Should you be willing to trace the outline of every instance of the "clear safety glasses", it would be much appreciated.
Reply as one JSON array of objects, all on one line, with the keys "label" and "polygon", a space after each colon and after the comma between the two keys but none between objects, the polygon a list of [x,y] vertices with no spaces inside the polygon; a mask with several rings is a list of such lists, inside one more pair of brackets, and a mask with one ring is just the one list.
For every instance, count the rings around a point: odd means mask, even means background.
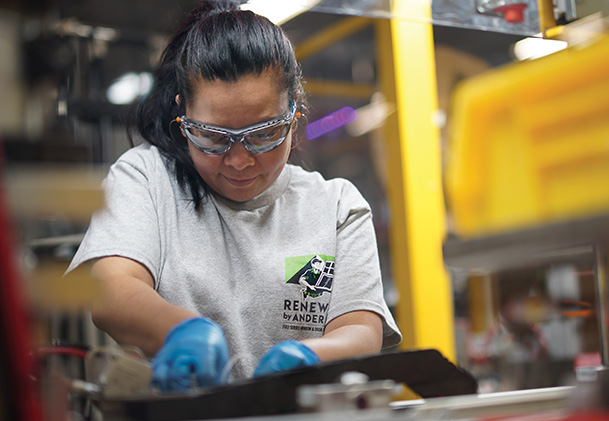
[{"label": "clear safety glasses", "polygon": [[184,116],[179,117],[182,131],[191,143],[202,152],[213,155],[219,155],[228,151],[234,143],[239,142],[249,151],[253,153],[262,153],[270,151],[278,147],[285,139],[289,132],[296,113],[296,103],[293,102],[290,112],[286,115],[275,119],[260,123],[238,130],[233,130],[197,122],[189,119]]}]

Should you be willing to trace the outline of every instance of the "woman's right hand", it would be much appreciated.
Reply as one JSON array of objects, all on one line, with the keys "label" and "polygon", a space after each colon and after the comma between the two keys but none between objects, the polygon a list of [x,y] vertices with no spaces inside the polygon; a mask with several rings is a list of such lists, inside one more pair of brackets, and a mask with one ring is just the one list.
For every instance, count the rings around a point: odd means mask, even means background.
[{"label": "woman's right hand", "polygon": [[163,346],[159,351],[153,361],[152,367],[153,371],[152,386],[163,391],[183,391],[196,387],[208,386],[221,384],[224,370],[229,360],[228,346],[223,331],[219,325],[207,318],[199,317],[185,320],[171,329],[167,335]]}]

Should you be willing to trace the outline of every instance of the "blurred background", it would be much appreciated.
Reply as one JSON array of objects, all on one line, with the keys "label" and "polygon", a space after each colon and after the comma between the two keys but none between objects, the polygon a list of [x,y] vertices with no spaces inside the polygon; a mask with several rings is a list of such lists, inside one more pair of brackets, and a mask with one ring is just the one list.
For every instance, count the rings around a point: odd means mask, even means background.
[{"label": "blurred background", "polygon": [[[299,146],[290,159],[329,178],[342,177],[352,180],[372,206],[387,300],[405,337],[401,349],[434,348],[475,376],[483,393],[573,385],[581,375],[607,366],[606,278],[609,189],[605,181],[609,175],[609,69],[606,34],[607,1],[392,1],[283,1],[297,8],[275,18],[293,42],[302,67],[310,106],[307,125],[299,128]],[[85,352],[111,342],[92,325],[86,309],[95,295],[95,283],[84,273],[76,283],[61,278],[86,229],[90,214],[104,202],[99,185],[109,165],[130,147],[124,125],[129,106],[151,88],[153,70],[170,35],[197,2],[192,0],[1,0],[0,7],[0,143],[5,245],[3,282],[21,300],[35,331],[33,341],[49,373],[70,378],[83,378]],[[8,305],[4,305],[5,342],[12,340],[18,327]],[[86,401],[66,402],[67,409],[84,417]],[[244,7],[261,7],[251,0]],[[12,389],[5,381],[2,392]]]}]

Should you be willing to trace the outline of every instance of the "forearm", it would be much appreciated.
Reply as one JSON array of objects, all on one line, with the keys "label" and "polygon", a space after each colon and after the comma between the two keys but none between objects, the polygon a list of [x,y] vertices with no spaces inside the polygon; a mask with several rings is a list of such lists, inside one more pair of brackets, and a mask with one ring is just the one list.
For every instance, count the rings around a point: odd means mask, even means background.
[{"label": "forearm", "polygon": [[377,314],[366,311],[358,311],[343,315],[331,322],[326,328],[326,333],[320,338],[313,338],[300,341],[314,351],[322,361],[330,361],[343,359],[380,352],[382,345],[382,320]]},{"label": "forearm", "polygon": [[[134,345],[138,347],[149,357],[153,357],[162,346],[165,338],[170,329],[183,320],[197,316],[197,315],[167,302],[150,286],[140,280],[129,275],[114,273],[109,274],[105,271],[100,282],[101,292],[91,309],[93,320],[96,326],[107,333],[121,345]],[[96,275],[95,265],[92,274]]]}]

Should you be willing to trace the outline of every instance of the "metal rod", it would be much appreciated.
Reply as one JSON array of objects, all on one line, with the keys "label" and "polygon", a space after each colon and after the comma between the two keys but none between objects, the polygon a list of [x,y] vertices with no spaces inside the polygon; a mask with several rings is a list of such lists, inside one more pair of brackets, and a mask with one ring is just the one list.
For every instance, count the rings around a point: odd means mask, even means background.
[{"label": "metal rod", "polygon": [[607,250],[604,244],[597,243],[595,246],[595,265],[594,269],[596,301],[597,307],[600,350],[603,366],[609,367],[609,335],[607,319],[609,301],[607,295],[608,290],[607,287],[608,283],[607,276]]}]

